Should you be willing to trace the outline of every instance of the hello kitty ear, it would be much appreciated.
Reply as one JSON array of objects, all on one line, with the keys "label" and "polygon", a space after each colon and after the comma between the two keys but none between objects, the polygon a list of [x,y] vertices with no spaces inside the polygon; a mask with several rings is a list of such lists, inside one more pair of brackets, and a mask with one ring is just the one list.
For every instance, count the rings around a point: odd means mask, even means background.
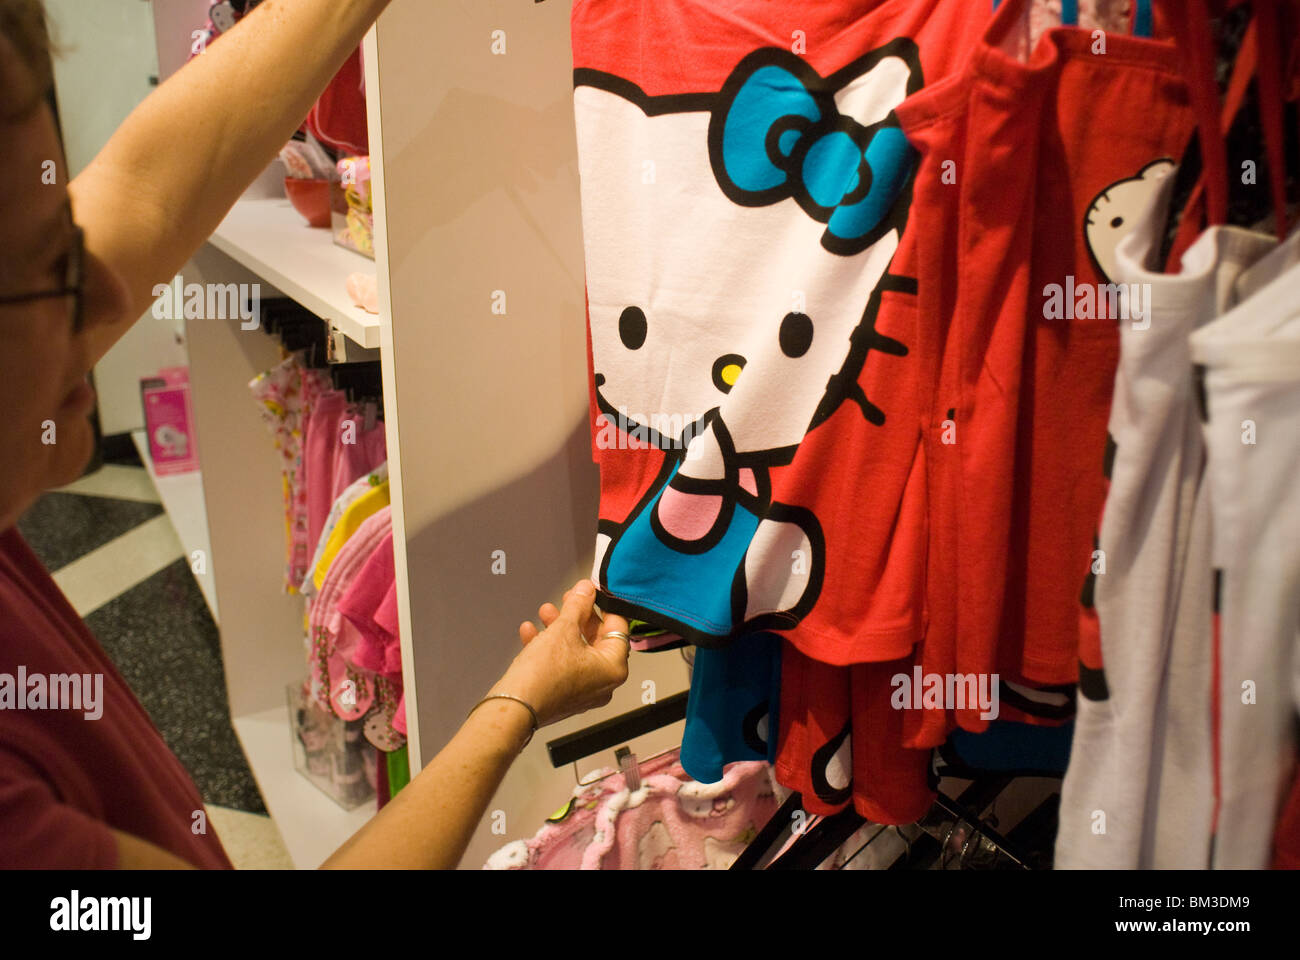
[{"label": "hello kitty ear", "polygon": [[1166,158],[1161,158],[1150,163],[1141,169],[1135,179],[1148,180],[1158,180],[1168,175],[1175,169],[1176,165],[1172,159]]}]

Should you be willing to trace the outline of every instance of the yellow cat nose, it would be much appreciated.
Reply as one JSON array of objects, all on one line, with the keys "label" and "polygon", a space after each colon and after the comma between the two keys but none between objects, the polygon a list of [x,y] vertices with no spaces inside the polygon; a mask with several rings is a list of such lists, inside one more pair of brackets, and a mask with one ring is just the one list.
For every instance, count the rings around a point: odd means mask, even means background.
[{"label": "yellow cat nose", "polygon": [[728,393],[738,380],[746,362],[745,358],[740,355],[730,354],[719,357],[714,363],[712,370],[712,377],[715,387],[723,393]]}]

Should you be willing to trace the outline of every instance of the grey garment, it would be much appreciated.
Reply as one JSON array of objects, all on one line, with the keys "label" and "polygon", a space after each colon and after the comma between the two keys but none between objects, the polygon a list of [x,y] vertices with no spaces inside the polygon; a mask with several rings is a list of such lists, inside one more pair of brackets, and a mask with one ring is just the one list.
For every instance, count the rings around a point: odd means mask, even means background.
[{"label": "grey garment", "polygon": [[1240,279],[1241,304],[1191,337],[1193,360],[1204,365],[1207,418],[1202,428],[1209,455],[1208,484],[1212,518],[1212,562],[1219,574],[1220,754],[1221,799],[1213,862],[1215,868],[1264,868],[1270,864],[1273,833],[1284,793],[1291,787],[1295,754],[1296,671],[1300,669],[1300,439],[1300,234],[1295,235]]},{"label": "grey garment", "polygon": [[1120,320],[1121,352],[1108,430],[1116,448],[1098,540],[1106,569],[1096,577],[1094,595],[1108,698],[1092,700],[1081,694],[1069,767],[1063,785],[1055,864],[1059,868],[1206,868],[1210,862],[1213,795],[1211,685],[1211,585],[1208,500],[1202,483],[1204,459],[1188,336],[1232,305],[1237,277],[1273,247],[1269,237],[1230,227],[1207,230],[1185,254],[1180,274],[1153,274],[1145,265],[1157,245],[1173,178],[1168,176],[1133,232],[1118,246],[1118,283],[1146,284],[1147,320]]}]

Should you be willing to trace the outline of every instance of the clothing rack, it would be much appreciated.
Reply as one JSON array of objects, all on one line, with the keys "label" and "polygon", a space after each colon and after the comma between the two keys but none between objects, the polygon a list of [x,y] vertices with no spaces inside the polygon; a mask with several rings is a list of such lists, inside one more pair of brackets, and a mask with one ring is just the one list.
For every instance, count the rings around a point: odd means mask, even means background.
[{"label": "clothing rack", "polygon": [[378,361],[330,364],[329,371],[334,387],[345,392],[350,401],[369,400],[377,402],[382,412],[382,401],[383,391],[381,365]]},{"label": "clothing rack", "polygon": [[[545,743],[552,766],[560,768],[685,718],[688,692],[683,692]],[[989,806],[1019,775],[1003,771],[960,771],[973,780],[955,799],[939,791],[931,811],[918,825],[940,818],[953,820],[949,835],[963,822],[971,827],[967,845],[984,840],[1019,869],[1033,869],[1031,858],[1011,839],[999,832],[990,822],[975,813]],[[789,871],[818,867],[868,822],[850,806],[835,814],[821,818],[765,869]],[[756,869],[803,805],[800,793],[792,793],[732,865],[733,870]],[[893,864],[889,869],[929,869],[944,854],[947,846],[925,831],[914,840],[909,840],[907,853]],[[882,825],[881,830],[851,855],[841,868],[846,867],[889,827]],[[1029,815],[1041,815],[1046,803]],[[1043,771],[1037,775],[1052,776],[1051,772]]]},{"label": "clothing rack", "polygon": [[[930,869],[947,853],[948,839],[961,824],[968,824],[970,832],[962,853],[961,864],[964,868],[968,847],[984,838],[1000,858],[1004,857],[1018,869],[1033,869],[1030,859],[1015,842],[1003,835],[985,819],[971,812],[981,807],[970,798],[988,798],[989,784],[976,781],[955,799],[939,791],[930,813],[916,826],[952,820],[943,842],[923,829],[919,837],[907,840],[907,851],[888,868],[897,870]],[[835,814],[820,818],[774,859],[760,869],[789,871],[816,869],[868,822],[850,806]],[[790,796],[731,867],[734,871],[758,869],[764,858],[772,852],[802,806],[801,794],[795,793]],[[838,869],[845,869],[874,842],[891,829],[902,830],[881,824],[880,830],[858,848]],[[997,777],[1003,787],[1013,778]]]},{"label": "clothing rack", "polygon": [[383,382],[380,360],[350,360],[338,357],[328,325],[318,316],[289,298],[275,298],[262,301],[260,305],[260,325],[269,334],[277,338],[286,351],[301,353],[304,365],[316,369],[328,369],[334,388],[345,392],[350,402],[369,401],[376,403],[382,414]]},{"label": "clothing rack", "polygon": [[[887,869],[931,869],[942,857],[945,865],[951,853],[948,841],[964,823],[969,833],[962,850],[960,866],[964,868],[971,845],[992,847],[997,861],[1004,857],[1013,867],[1031,871],[1039,866],[1021,842],[1054,820],[1058,794],[1047,798],[1021,820],[1008,837],[979,812],[987,809],[1008,786],[1021,777],[1060,778],[1060,771],[1040,770],[982,770],[963,764],[948,763],[938,768],[936,776],[951,776],[971,781],[956,798],[938,790],[931,811],[914,825],[922,830],[920,836],[907,840],[907,851]],[[815,816],[803,811],[801,794],[793,793],[734,862],[731,869],[810,870],[819,867],[868,822],[851,806],[829,816]],[[881,824],[881,829],[862,845],[838,868],[845,869],[890,827]],[[942,841],[925,829],[951,823]],[[796,821],[801,812],[803,816],[806,827]]]},{"label": "clothing rack", "polygon": [[971,808],[962,802],[968,792],[977,786],[973,784],[959,799],[953,800],[941,792],[937,796],[935,806],[958,821],[970,823],[974,831],[972,840],[982,834],[989,839],[995,848],[1022,869],[1030,869],[1028,858],[1021,852],[1005,837],[997,831],[983,819],[973,815]]},{"label": "clothing rack", "polygon": [[613,747],[619,746],[629,740],[685,718],[688,693],[684,691],[652,704],[628,712],[546,743],[546,750],[553,766],[558,768]]},{"label": "clothing rack", "polygon": [[304,365],[314,368],[324,368],[327,364],[328,349],[327,344],[329,332],[325,323],[315,314],[291,300],[278,298],[262,301],[260,305],[260,325],[267,333],[278,338],[285,350],[292,352],[302,351]]},{"label": "clothing rack", "polygon": [[[685,718],[688,693],[683,692],[545,743],[552,766],[559,768]],[[921,823],[940,817],[953,819],[955,827],[965,822],[971,829],[968,845],[983,837],[999,853],[1020,869],[1033,869],[1030,858],[1015,843],[974,812],[987,807],[1017,776],[999,771],[979,774],[956,799],[939,792],[931,812]],[[835,814],[821,818],[766,869],[787,871],[813,868],[824,862],[868,821],[851,806]],[[801,794],[793,793],[731,866],[733,870],[755,869],[802,806]],[[889,869],[929,869],[944,853],[946,845],[924,831],[916,840],[908,842],[908,852]],[[889,827],[882,825],[881,831],[860,847],[843,865],[850,863]]]}]

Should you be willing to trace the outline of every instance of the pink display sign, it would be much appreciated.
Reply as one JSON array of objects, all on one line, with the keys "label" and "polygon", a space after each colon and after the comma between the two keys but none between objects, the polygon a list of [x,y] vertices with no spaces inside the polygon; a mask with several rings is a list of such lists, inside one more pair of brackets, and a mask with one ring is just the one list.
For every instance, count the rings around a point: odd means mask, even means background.
[{"label": "pink display sign", "polygon": [[169,368],[160,372],[158,377],[140,380],[146,432],[155,475],[164,476],[194,471],[199,468],[187,368]]}]

